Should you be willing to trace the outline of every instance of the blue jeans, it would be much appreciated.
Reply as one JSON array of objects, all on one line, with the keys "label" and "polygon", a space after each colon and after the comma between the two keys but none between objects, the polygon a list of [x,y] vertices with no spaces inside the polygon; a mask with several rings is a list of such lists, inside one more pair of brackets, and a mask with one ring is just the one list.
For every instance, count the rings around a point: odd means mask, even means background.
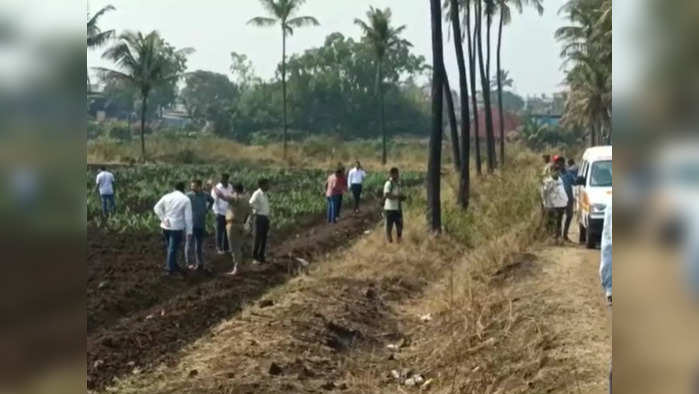
[{"label": "blue jeans", "polygon": [[[191,239],[188,236],[185,242],[185,262],[189,265],[192,260],[195,261],[197,266],[203,267],[203,242],[205,234],[205,228],[193,228],[193,233]],[[191,249],[194,249],[194,259],[190,259]]]},{"label": "blue jeans", "polygon": [[167,271],[171,273],[178,272],[176,271],[180,270],[177,264],[177,255],[182,240],[183,234],[183,230],[163,230],[164,237],[166,246],[166,261]]},{"label": "blue jeans", "polygon": [[101,197],[102,209],[103,215],[105,215],[106,216],[115,211],[115,203],[114,194],[104,194],[99,196]]},{"label": "blue jeans", "polygon": [[336,223],[337,215],[338,201],[338,197],[337,195],[329,197],[326,197],[327,203],[327,217],[328,223]]}]

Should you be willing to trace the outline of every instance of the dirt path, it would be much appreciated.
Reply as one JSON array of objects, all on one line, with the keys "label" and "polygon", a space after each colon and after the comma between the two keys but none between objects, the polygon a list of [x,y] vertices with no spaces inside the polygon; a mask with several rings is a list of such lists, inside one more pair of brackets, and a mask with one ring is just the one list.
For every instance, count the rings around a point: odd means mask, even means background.
[{"label": "dirt path", "polygon": [[[172,365],[177,361],[177,351],[202,336],[212,326],[238,312],[247,305],[255,302],[267,292],[291,279],[298,264],[293,258],[299,257],[311,260],[339,247],[347,246],[349,240],[361,234],[379,219],[377,213],[368,211],[360,215],[346,217],[336,225],[321,224],[299,232],[283,234],[285,241],[271,244],[269,263],[261,266],[243,266],[237,277],[216,276],[212,278],[194,274],[186,279],[162,277],[163,253],[161,240],[156,236],[126,238],[114,235],[115,241],[93,235],[88,236],[88,328],[87,349],[88,389],[99,389],[110,383],[112,378],[147,369],[160,364]],[[212,261],[217,273],[230,269],[230,259],[218,255]]]}]

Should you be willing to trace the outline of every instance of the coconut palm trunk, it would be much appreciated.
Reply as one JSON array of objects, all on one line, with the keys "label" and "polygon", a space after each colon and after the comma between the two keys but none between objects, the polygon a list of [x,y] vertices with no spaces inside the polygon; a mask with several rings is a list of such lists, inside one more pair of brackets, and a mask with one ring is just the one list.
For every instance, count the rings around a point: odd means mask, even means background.
[{"label": "coconut palm trunk", "polygon": [[384,97],[383,74],[383,67],[382,60],[379,60],[378,65],[378,75],[379,77],[378,82],[379,102],[380,100],[379,110],[380,126],[382,137],[382,164],[386,165],[387,161],[387,141],[385,125],[385,114]]},{"label": "coconut palm trunk", "polygon": [[144,136],[145,134],[146,112],[147,110],[147,101],[149,93],[149,90],[145,89],[142,92],[141,115],[140,133],[141,147],[141,161],[144,162],[146,161],[145,138]]},{"label": "coconut palm trunk", "polygon": [[459,9],[458,0],[450,0],[451,18],[459,76],[460,102],[461,120],[462,126],[461,131],[460,158],[460,176],[459,189],[457,199],[463,209],[467,209],[469,202],[470,176],[470,119],[468,97],[468,86],[467,82],[465,61],[462,43],[462,36],[460,24]]},{"label": "coconut palm trunk", "polygon": [[499,130],[500,142],[500,161],[501,167],[504,166],[505,160],[505,141],[503,108],[502,91],[502,76],[501,59],[502,37],[504,22],[504,7],[501,6],[499,24],[497,48],[497,69],[498,99]]},{"label": "coconut palm trunk", "polygon": [[466,0],[465,7],[466,13],[465,15],[466,35],[468,47],[469,68],[469,72],[471,87],[471,102],[473,110],[474,126],[474,139],[476,160],[475,161],[477,174],[482,175],[482,163],[480,147],[480,129],[477,99],[476,84],[476,74],[477,70],[476,65],[475,39],[476,37],[475,30],[472,38],[471,20],[471,0]]},{"label": "coconut palm trunk", "polygon": [[287,132],[288,128],[287,117],[287,97],[286,74],[286,30],[284,26],[282,26],[283,39],[282,42],[283,43],[282,47],[282,76],[283,108],[283,159],[287,159]]},{"label": "coconut palm trunk", "polygon": [[441,188],[440,181],[442,136],[443,94],[444,89],[443,74],[444,73],[441,18],[441,0],[430,0],[432,33],[433,70],[432,87],[432,129],[430,138],[427,180],[427,219],[431,233],[438,234],[441,230],[441,198],[440,194]]},{"label": "coconut palm trunk", "polygon": [[488,171],[493,172],[495,168],[494,147],[494,138],[492,114],[490,95],[489,79],[485,65],[486,60],[483,55],[482,24],[482,0],[478,0],[478,19],[479,21],[476,34],[478,35],[477,44],[480,73],[485,115],[486,137],[487,157]]},{"label": "coconut palm trunk", "polygon": [[456,171],[460,171],[461,167],[461,163],[458,132],[454,104],[450,85],[446,71],[443,71],[444,93],[447,105],[447,113],[451,132],[450,136],[452,144],[452,151],[453,163]]}]

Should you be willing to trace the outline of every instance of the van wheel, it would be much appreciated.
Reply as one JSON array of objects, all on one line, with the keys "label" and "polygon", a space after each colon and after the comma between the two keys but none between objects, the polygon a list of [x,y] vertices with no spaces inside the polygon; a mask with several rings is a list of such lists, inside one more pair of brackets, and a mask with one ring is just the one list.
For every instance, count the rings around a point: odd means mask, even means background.
[{"label": "van wheel", "polygon": [[582,224],[579,224],[579,243],[581,244],[585,243],[586,239],[586,230]]},{"label": "van wheel", "polygon": [[585,244],[588,249],[591,249],[595,248],[596,244],[595,239],[592,235],[593,234],[587,234],[586,240]]}]

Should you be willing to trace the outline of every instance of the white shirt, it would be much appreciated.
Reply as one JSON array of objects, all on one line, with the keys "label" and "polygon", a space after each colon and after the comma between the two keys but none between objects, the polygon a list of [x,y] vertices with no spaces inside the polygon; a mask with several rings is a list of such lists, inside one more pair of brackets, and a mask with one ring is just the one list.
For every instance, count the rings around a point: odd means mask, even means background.
[{"label": "white shirt", "polygon": [[254,214],[262,216],[270,216],[270,208],[269,201],[266,194],[260,189],[257,189],[252,195],[249,202]]},{"label": "white shirt", "polygon": [[562,181],[560,178],[554,179],[551,177],[547,177],[544,181],[542,188],[542,196],[545,208],[565,208],[568,202],[568,198]]},{"label": "white shirt", "polygon": [[98,186],[100,195],[109,195],[114,194],[113,187],[114,179],[114,175],[107,171],[102,171],[97,174],[96,180],[96,185]]},{"label": "white shirt", "polygon": [[222,183],[218,183],[215,187],[211,194],[214,199],[214,203],[212,209],[215,214],[225,216],[227,211],[229,207],[229,203],[223,199],[219,197],[216,192],[218,190],[222,194],[227,197],[231,197],[233,193],[233,186],[229,183],[227,187],[224,187]]},{"label": "white shirt", "polygon": [[355,167],[350,170],[348,174],[348,183],[349,185],[356,184],[362,184],[365,177],[366,177],[366,173],[363,169]]},{"label": "white shirt", "polygon": [[191,200],[183,193],[177,190],[163,196],[154,207],[154,211],[161,221],[160,227],[166,230],[186,230],[186,234],[192,234],[192,230],[193,226]]},{"label": "white shirt", "polygon": [[[395,195],[400,194],[400,188],[397,182],[393,182],[393,186],[391,180],[389,180],[385,183],[383,192],[385,197],[389,195],[387,194],[391,194]],[[401,210],[400,203],[399,199],[386,198],[384,205],[384,210],[397,211]]]}]

